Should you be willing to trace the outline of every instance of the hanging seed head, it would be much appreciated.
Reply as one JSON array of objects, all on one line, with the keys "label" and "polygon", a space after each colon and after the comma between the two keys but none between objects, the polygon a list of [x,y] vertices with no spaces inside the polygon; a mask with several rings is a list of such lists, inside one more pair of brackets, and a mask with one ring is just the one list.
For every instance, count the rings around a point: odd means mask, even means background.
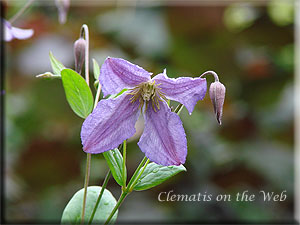
[{"label": "hanging seed head", "polygon": [[81,72],[85,57],[86,40],[80,37],[79,39],[75,41],[74,46],[74,50],[75,66],[75,70],[80,74]]},{"label": "hanging seed head", "polygon": [[222,121],[223,106],[224,102],[226,89],[224,85],[218,81],[214,81],[216,82],[211,83],[210,87],[209,92],[210,97],[213,104],[214,110],[218,123],[221,125]]}]

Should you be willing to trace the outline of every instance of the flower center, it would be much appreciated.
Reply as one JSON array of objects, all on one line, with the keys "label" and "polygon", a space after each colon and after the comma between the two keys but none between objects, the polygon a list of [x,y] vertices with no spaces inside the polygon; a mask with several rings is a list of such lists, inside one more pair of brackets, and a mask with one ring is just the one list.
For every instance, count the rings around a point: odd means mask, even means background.
[{"label": "flower center", "polygon": [[137,100],[139,100],[139,108],[142,110],[144,103],[146,104],[145,111],[148,107],[148,105],[150,101],[155,112],[160,109],[159,104],[159,102],[165,100],[167,103],[167,98],[163,95],[165,94],[160,91],[160,88],[158,88],[159,84],[155,84],[155,81],[150,81],[148,82],[142,83],[138,85],[134,88],[130,89],[131,91],[127,94],[132,95],[133,95],[130,99],[132,104],[133,103]]}]

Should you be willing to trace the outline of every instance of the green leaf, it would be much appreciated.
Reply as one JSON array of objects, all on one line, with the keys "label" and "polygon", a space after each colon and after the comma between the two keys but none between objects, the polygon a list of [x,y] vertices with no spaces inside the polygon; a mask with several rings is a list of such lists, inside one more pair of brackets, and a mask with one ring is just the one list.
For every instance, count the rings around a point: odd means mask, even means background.
[{"label": "green leaf", "polygon": [[177,166],[165,166],[159,165],[155,163],[149,163],[146,168],[135,187],[134,186],[133,190],[140,191],[152,188],[162,183],[177,174],[182,171],[186,171],[186,169],[183,165]]},{"label": "green leaf", "polygon": [[61,72],[62,79],[64,90],[65,88],[66,97],[69,104],[73,111],[79,116],[83,118],[85,118],[92,112],[93,108],[93,98],[92,93],[89,87],[86,82],[82,77],[81,75],[70,69],[63,69]]},{"label": "green leaf", "polygon": [[[83,205],[84,188],[75,193],[65,208],[62,215],[61,222],[63,224],[81,224],[82,203]],[[114,197],[109,190],[105,189],[104,193],[98,206],[96,212],[94,216],[93,223],[104,223],[110,214],[117,203]],[[99,195],[101,188],[100,186],[90,186],[87,190],[87,195],[85,213],[84,221],[87,224],[91,216],[91,214],[96,204],[97,199]],[[112,218],[111,220],[113,224],[117,218],[118,210]]]},{"label": "green leaf", "polygon": [[49,55],[51,64],[53,71],[54,74],[57,75],[61,75],[61,71],[66,68],[65,67],[65,66],[54,57],[51,51],[50,51]]},{"label": "green leaf", "polygon": [[94,58],[93,61],[93,69],[95,81],[96,80],[100,79],[99,78],[100,73],[100,69],[98,64],[96,60]]},{"label": "green leaf", "polygon": [[103,155],[105,158],[111,171],[113,176],[117,183],[121,186],[123,186],[123,181],[122,177],[123,171],[123,158],[119,150],[119,149],[116,148],[116,149],[104,152]]}]

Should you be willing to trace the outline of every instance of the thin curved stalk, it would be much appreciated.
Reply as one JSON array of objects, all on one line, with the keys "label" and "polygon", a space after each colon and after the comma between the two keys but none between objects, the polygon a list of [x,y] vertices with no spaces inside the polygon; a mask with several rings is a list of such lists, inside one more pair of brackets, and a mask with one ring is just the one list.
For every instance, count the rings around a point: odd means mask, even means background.
[{"label": "thin curved stalk", "polygon": [[[89,86],[89,34],[88,27],[85,23],[81,28],[80,33],[81,36],[84,31],[86,43],[85,54],[85,79],[88,86]],[[82,209],[81,220],[81,224],[85,223],[84,222],[85,210],[87,194],[87,189],[89,181],[90,172],[91,160],[91,154],[89,153],[87,153],[86,170],[85,176],[84,191],[83,204]]]},{"label": "thin curved stalk", "polygon": [[129,193],[125,192],[122,192],[122,193],[116,205],[109,216],[105,223],[104,223],[105,225],[109,223],[114,215],[115,213],[121,205],[124,200]]},{"label": "thin curved stalk", "polygon": [[83,24],[81,28],[80,35],[82,36],[84,32],[84,38],[86,42],[85,55],[85,79],[88,85],[89,85],[89,33],[88,26],[85,24]]},{"label": "thin curved stalk", "polygon": [[123,175],[122,173],[123,181],[123,185],[122,187],[125,191],[126,187],[127,176],[126,165],[126,150],[127,146],[126,144],[126,140],[124,140],[123,143]]},{"label": "thin curved stalk", "polygon": [[147,160],[147,159],[146,155],[141,162],[138,167],[135,171],[128,184],[127,187],[130,187],[131,185],[134,181],[136,177],[137,177],[140,170]]},{"label": "thin curved stalk", "polygon": [[87,193],[87,189],[89,181],[90,171],[91,154],[87,154],[86,169],[85,175],[84,190],[84,194],[82,210],[81,221],[82,225],[84,223],[85,209]]},{"label": "thin curved stalk", "polygon": [[14,16],[8,21],[12,24],[25,12],[25,11],[33,2],[35,0],[29,0]]},{"label": "thin curved stalk", "polygon": [[137,183],[139,179],[143,173],[147,166],[150,161],[148,158],[146,162],[144,165],[142,170],[134,180],[131,185],[132,186],[128,186],[128,191],[131,192]]}]

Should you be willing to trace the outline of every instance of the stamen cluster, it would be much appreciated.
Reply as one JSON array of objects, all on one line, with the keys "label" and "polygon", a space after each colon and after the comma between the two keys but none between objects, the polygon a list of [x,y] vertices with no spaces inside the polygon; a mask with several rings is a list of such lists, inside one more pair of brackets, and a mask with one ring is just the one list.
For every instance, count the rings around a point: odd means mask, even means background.
[{"label": "stamen cluster", "polygon": [[127,94],[132,95],[133,95],[130,99],[132,104],[133,103],[137,100],[139,100],[139,107],[142,111],[142,109],[145,103],[145,112],[147,109],[150,101],[155,112],[160,109],[159,102],[165,100],[166,102],[168,101],[163,92],[159,90],[162,89],[157,87],[161,84],[155,84],[155,81],[151,82],[150,80],[149,82],[145,82],[140,84],[133,88],[129,90],[132,90]]}]

